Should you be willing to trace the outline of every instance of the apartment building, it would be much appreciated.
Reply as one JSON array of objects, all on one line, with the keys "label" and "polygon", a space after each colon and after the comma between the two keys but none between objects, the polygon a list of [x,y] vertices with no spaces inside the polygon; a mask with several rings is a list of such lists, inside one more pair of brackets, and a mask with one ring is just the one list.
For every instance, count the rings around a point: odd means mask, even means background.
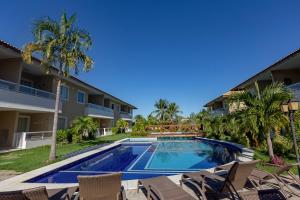
[{"label": "apartment building", "polygon": [[[5,42],[0,40],[0,149],[19,148],[30,148],[47,144],[51,141],[55,99],[57,70],[53,68],[52,73],[47,75],[40,64],[40,60],[34,58],[32,64],[28,64],[22,61],[21,54],[21,50]],[[126,120],[131,124],[132,120],[132,112],[136,107],[112,95],[82,81],[72,76],[64,79],[61,89],[61,97],[59,118],[58,125],[59,129],[67,128],[76,117],[81,116],[92,116],[99,124],[99,129],[98,134],[105,135],[111,133],[111,128],[119,118]]]},{"label": "apartment building", "polygon": [[255,82],[257,82],[260,89],[262,90],[268,85],[275,82],[282,82],[289,88],[293,91],[296,99],[300,100],[300,49],[288,55],[266,68],[233,88],[224,94],[212,100],[205,105],[208,109],[214,115],[225,115],[235,110],[237,106],[233,105],[228,106],[227,100],[228,96],[236,92],[247,90],[255,90]]}]

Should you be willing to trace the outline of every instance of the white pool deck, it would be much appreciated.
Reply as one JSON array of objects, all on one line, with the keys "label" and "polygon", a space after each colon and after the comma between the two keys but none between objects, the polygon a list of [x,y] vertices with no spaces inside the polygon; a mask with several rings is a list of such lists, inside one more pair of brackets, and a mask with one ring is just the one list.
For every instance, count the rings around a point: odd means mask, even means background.
[{"label": "white pool deck", "polygon": [[[127,138],[120,140],[108,145],[95,150],[92,150],[88,152],[84,153],[78,155],[47,166],[10,178],[0,182],[0,191],[7,191],[18,190],[36,187],[41,186],[45,186],[49,189],[54,188],[60,188],[73,186],[77,186],[79,183],[23,183],[26,181],[35,177],[56,169],[73,162],[94,154],[108,149],[120,144],[129,139]],[[136,194],[137,184],[137,180],[128,180],[126,181],[122,181],[122,184],[127,191],[129,199],[139,199],[139,197],[137,196],[130,198],[131,194]],[[244,147],[242,154],[238,158],[238,160],[243,161],[247,161],[252,160],[253,155],[253,151]],[[179,175],[169,176],[170,179],[178,185],[181,177],[180,173]],[[209,171],[213,171],[213,168],[206,170]],[[140,140],[145,140],[144,138]],[[136,195],[141,195],[140,193]]]}]

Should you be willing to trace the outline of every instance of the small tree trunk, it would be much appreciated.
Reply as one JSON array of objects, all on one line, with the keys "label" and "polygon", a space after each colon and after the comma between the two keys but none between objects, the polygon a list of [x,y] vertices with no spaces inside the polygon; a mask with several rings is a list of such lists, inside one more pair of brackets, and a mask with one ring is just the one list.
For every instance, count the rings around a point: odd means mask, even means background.
[{"label": "small tree trunk", "polygon": [[270,131],[266,132],[266,142],[267,140],[268,151],[270,159],[271,161],[274,157],[274,155],[272,141],[270,136],[270,132],[268,132]]},{"label": "small tree trunk", "polygon": [[53,121],[52,138],[50,154],[49,156],[49,160],[52,161],[56,159],[56,137],[58,121],[59,108],[60,100],[61,81],[61,78],[60,77],[57,83],[56,94],[55,105],[55,109]]}]

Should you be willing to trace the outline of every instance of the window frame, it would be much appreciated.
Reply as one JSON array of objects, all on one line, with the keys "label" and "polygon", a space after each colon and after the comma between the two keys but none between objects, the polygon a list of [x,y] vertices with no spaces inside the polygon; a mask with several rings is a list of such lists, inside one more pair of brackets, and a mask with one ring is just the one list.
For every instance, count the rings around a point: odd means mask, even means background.
[{"label": "window frame", "polygon": [[[68,101],[69,99],[70,93],[70,89],[68,85],[64,84],[61,85],[61,90],[60,99],[63,101]],[[63,97],[62,94],[62,89],[63,87],[67,88],[67,98],[61,98]]]},{"label": "window frame", "polygon": [[[76,102],[79,104],[85,104],[86,102],[86,98],[85,100],[86,96],[86,92],[85,92],[81,90],[77,90],[76,97]],[[82,93],[84,95],[83,102],[77,101],[79,100],[78,97],[79,93]]]}]

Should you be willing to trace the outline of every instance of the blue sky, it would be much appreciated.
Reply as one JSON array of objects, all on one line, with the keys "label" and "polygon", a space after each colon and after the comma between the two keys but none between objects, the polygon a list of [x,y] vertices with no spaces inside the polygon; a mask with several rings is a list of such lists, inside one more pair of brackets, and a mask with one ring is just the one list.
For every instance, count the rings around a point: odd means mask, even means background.
[{"label": "blue sky", "polygon": [[294,1],[259,0],[255,1],[225,1],[209,0],[205,1],[149,0],[135,0],[67,1],[35,1],[11,0],[1,2],[0,23],[0,38],[21,48],[25,42],[32,40],[31,29],[34,20],[43,16],[49,16],[58,19],[64,9],[68,14],[77,13],[79,26],[89,31],[93,39],[93,45],[89,53],[95,61],[95,68],[87,74],[80,73],[79,78],[135,105],[139,108],[134,114],[149,114],[153,109],[154,102],[160,98],[165,98],[179,104],[184,115],[201,110],[205,103],[230,89],[237,84],[289,53],[300,47],[300,2]]}]

